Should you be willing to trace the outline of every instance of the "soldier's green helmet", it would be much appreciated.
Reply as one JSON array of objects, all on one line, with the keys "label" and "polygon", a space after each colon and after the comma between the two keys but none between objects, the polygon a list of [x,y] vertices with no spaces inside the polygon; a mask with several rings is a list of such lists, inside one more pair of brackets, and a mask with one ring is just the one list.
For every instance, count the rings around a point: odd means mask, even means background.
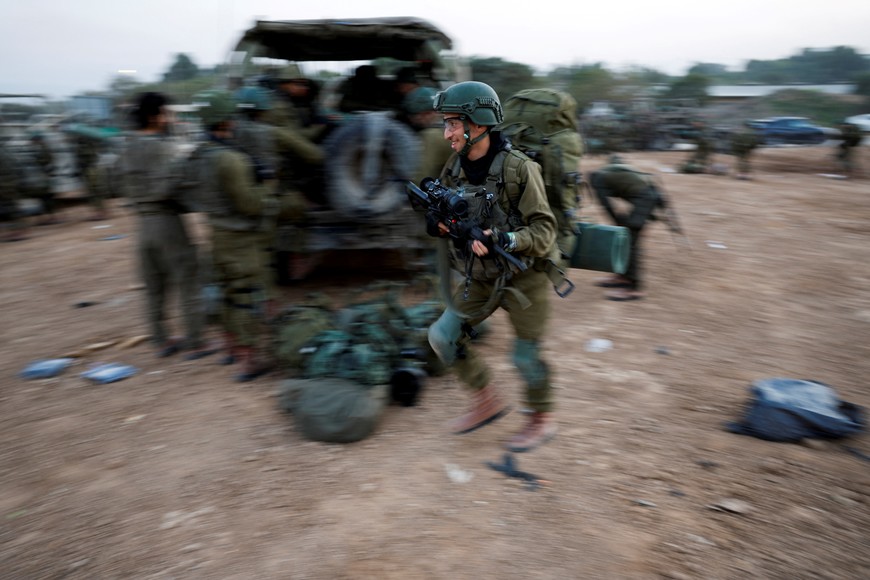
[{"label": "soldier's green helmet", "polygon": [[268,90],[262,87],[256,86],[243,86],[236,91],[234,95],[238,109],[245,110],[265,111],[271,109],[271,96]]},{"label": "soldier's green helmet", "polygon": [[435,97],[434,109],[441,113],[457,113],[465,116],[477,125],[486,126],[493,126],[503,122],[503,110],[498,96],[494,89],[485,83],[474,81],[467,81],[458,83],[438,93]]},{"label": "soldier's green helmet", "polygon": [[275,78],[280,82],[288,82],[305,79],[298,64],[291,62],[276,71]]},{"label": "soldier's green helmet", "polygon": [[197,94],[193,98],[193,105],[198,108],[197,113],[204,125],[207,127],[214,125],[220,122],[230,120],[235,115],[236,109],[236,101],[230,93],[220,90],[203,91]]},{"label": "soldier's green helmet", "polygon": [[435,89],[428,87],[418,87],[407,94],[403,100],[402,107],[405,112],[410,115],[421,113],[434,110],[434,100],[436,93]]}]

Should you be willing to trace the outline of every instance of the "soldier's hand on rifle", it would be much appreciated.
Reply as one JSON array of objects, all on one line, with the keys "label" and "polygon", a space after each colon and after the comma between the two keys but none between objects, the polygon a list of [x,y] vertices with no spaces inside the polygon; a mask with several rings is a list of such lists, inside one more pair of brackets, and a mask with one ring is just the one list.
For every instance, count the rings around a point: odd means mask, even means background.
[{"label": "soldier's hand on rifle", "polygon": [[516,246],[515,237],[510,233],[500,232],[494,235],[491,229],[487,229],[482,232],[482,240],[476,239],[472,241],[472,251],[479,256],[485,256],[494,251],[494,246],[497,245],[504,250],[509,252],[514,250]]},{"label": "soldier's hand on rifle", "polygon": [[426,212],[426,228],[427,234],[433,237],[443,237],[449,233],[449,228],[441,221],[439,216],[434,212]]}]

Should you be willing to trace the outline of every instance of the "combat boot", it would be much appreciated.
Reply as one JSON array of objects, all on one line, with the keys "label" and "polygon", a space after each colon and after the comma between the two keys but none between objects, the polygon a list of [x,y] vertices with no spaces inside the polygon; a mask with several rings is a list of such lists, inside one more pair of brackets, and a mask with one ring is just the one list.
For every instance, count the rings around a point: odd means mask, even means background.
[{"label": "combat boot", "polygon": [[237,382],[248,382],[266,374],[271,371],[272,367],[267,362],[257,355],[255,347],[247,346],[241,346],[236,349],[239,355],[238,358],[242,366],[242,371],[234,377]]},{"label": "combat boot", "polygon": [[557,431],[557,427],[551,413],[541,412],[534,412],[528,415],[528,421],[524,428],[517,434],[512,437],[505,445],[506,449],[510,451],[519,453],[533,450],[540,445],[546,443],[554,437]]},{"label": "combat boot", "polygon": [[469,433],[499,419],[509,412],[510,408],[502,399],[496,388],[491,385],[487,386],[473,393],[471,407],[467,413],[451,422],[450,429],[453,434],[464,434]]},{"label": "combat boot", "polygon": [[226,332],[223,337],[223,344],[221,350],[226,354],[219,360],[219,364],[224,365],[230,365],[235,363],[237,359],[237,347],[235,343],[234,334]]}]

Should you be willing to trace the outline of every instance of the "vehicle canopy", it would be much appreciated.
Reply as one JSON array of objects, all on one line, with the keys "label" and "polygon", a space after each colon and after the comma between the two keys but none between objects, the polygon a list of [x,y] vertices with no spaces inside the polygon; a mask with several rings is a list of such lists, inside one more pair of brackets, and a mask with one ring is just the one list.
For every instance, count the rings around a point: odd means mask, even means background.
[{"label": "vehicle canopy", "polygon": [[452,40],[428,21],[411,17],[393,17],[387,18],[298,20],[294,21],[259,21],[245,33],[234,50],[246,53],[251,46],[258,45],[265,50],[265,54],[253,55],[294,61],[321,61],[366,60],[385,57],[406,61],[437,60],[440,51],[452,49]]}]

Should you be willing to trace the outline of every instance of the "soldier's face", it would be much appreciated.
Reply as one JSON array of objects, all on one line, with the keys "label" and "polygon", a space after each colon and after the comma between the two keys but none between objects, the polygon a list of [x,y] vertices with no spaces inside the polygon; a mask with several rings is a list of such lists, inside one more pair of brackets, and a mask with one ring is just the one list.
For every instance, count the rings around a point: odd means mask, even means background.
[{"label": "soldier's face", "polygon": [[461,117],[454,114],[448,114],[443,116],[444,128],[444,138],[450,142],[451,148],[455,151],[460,151],[464,146],[469,136],[465,135],[464,125]]}]

